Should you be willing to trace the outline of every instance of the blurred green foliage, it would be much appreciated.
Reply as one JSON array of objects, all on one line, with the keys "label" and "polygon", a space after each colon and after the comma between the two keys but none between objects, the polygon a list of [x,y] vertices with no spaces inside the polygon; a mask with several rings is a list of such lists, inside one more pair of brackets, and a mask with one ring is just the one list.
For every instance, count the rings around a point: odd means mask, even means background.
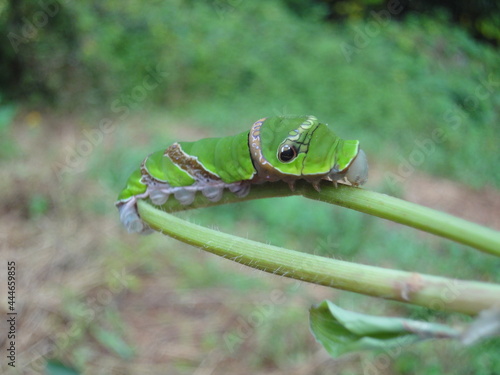
[{"label": "blurred green foliage", "polygon": [[65,365],[59,361],[57,360],[48,360],[45,369],[45,374],[48,375],[78,375],[81,374],[71,367]]},{"label": "blurred green foliage", "polygon": [[294,10],[293,1],[286,5],[279,1],[255,2],[232,1],[204,2],[174,0],[145,5],[135,1],[92,1],[64,3],[8,2],[0,19],[0,29],[7,40],[1,45],[5,56],[0,65],[0,81],[4,97],[13,99],[21,96],[34,103],[54,103],[67,110],[77,108],[91,115],[105,110],[120,121],[137,109],[152,111],[159,107],[218,130],[214,135],[242,131],[258,118],[268,115],[309,113],[338,126],[339,135],[345,138],[359,138],[367,151],[403,170],[407,165],[478,186],[489,184],[500,187],[500,175],[491,173],[499,162],[497,149],[500,119],[499,74],[500,56],[492,47],[478,43],[441,13],[428,17],[407,16],[403,22],[395,22],[397,14],[390,8],[373,11],[364,19],[352,17],[341,23],[326,23],[324,7],[312,4],[309,12]]},{"label": "blurred green foliage", "polygon": [[[408,15],[421,14],[431,15],[444,10],[451,16],[453,23],[463,28],[480,40],[487,41],[498,46],[500,42],[500,2],[493,0],[472,1],[464,0],[442,0],[438,1],[430,0],[313,0],[312,2],[326,14],[328,20],[349,20],[366,18],[373,12],[377,12],[383,9],[401,6],[401,11],[396,14],[397,19],[405,19]],[[311,10],[311,2],[305,2],[298,0],[286,0],[285,3],[298,14],[304,14]]]},{"label": "blurred green foliage", "polygon": [[16,114],[18,109],[17,105],[10,103],[4,103],[0,95],[0,158],[9,158],[15,156],[18,150],[17,149],[15,142],[13,142],[12,135],[11,127]]}]

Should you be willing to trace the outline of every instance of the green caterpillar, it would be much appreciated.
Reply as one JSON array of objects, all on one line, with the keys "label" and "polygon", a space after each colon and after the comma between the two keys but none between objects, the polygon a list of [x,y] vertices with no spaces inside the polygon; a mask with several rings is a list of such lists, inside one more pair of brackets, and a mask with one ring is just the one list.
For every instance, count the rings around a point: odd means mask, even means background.
[{"label": "green caterpillar", "polygon": [[188,205],[193,202],[196,192],[200,191],[208,199],[215,202],[221,199],[224,187],[242,198],[247,195],[252,184],[282,180],[288,183],[293,190],[295,180],[306,179],[318,192],[321,179],[331,181],[336,185],[338,181],[345,179],[355,186],[365,183],[368,176],[368,166],[365,153],[359,148],[359,140],[341,140],[326,124],[320,123],[315,116],[279,116],[260,119],[254,123],[250,130],[233,136],[203,139],[195,142],[176,142],[163,151],[154,152],[144,159],[139,169],[132,173],[125,187],[120,193],[116,204],[119,210],[122,223],[129,232],[145,232],[150,229],[139,217],[136,205],[137,200],[149,198],[154,205],[163,205],[172,193],[182,205]]}]

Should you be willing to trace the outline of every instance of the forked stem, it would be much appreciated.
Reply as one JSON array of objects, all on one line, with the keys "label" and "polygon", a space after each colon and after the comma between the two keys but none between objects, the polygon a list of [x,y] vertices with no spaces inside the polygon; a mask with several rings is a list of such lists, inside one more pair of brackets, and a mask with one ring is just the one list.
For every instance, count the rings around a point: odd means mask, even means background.
[{"label": "forked stem", "polygon": [[323,183],[320,192],[315,191],[310,184],[300,180],[292,193],[287,184],[279,182],[271,184],[253,185],[249,195],[244,198],[240,198],[229,192],[224,192],[223,198],[218,202],[214,203],[207,200],[199,194],[191,206],[183,206],[174,199],[170,199],[162,208],[166,211],[173,212],[184,210],[238,202],[255,199],[282,197],[297,195],[301,195],[308,198],[342,206],[419,229],[461,243],[490,254],[500,256],[500,232],[482,226],[448,214],[383,194],[371,191],[340,184],[336,189],[331,184]]},{"label": "forked stem", "polygon": [[474,315],[499,303],[500,285],[470,281],[465,281],[388,269],[342,261],[264,244],[215,231],[185,221],[158,209],[143,201],[138,201],[139,214],[152,228],[186,243],[223,257],[257,269],[299,280],[378,297],[405,302],[434,309],[459,312]]}]

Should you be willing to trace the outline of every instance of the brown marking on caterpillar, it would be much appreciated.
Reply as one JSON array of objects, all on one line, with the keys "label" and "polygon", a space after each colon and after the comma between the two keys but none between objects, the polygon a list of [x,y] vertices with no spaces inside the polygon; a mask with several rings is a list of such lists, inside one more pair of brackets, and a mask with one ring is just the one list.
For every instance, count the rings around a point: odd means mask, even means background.
[{"label": "brown marking on caterpillar", "polygon": [[257,171],[257,173],[253,179],[252,182],[267,181],[274,181],[278,180],[275,169],[264,156],[262,152],[260,133],[260,129],[266,118],[262,118],[254,123],[251,128],[249,134],[249,147],[254,166]]},{"label": "brown marking on caterpillar", "polygon": [[219,176],[207,170],[201,162],[195,157],[186,154],[178,143],[174,143],[165,150],[164,155],[169,157],[175,165],[188,173],[192,177],[198,181],[219,181],[221,180]]}]

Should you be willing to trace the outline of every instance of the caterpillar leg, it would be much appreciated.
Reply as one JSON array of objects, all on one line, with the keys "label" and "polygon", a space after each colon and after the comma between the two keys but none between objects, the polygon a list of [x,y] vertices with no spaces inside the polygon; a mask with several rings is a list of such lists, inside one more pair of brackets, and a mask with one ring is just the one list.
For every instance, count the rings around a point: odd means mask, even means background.
[{"label": "caterpillar leg", "polygon": [[223,190],[225,188],[218,186],[207,186],[201,190],[203,195],[209,200],[212,202],[216,202],[220,200],[222,198]]},{"label": "caterpillar leg", "polygon": [[167,202],[168,198],[172,194],[174,190],[169,183],[162,183],[147,181],[145,181],[147,185],[147,189],[144,197],[149,197],[151,201],[154,205],[162,205]]},{"label": "caterpillar leg", "polygon": [[154,232],[147,224],[143,222],[138,213],[137,208],[137,196],[133,196],[127,202],[118,202],[117,205],[119,212],[120,220],[126,229],[129,233],[133,233],[148,234]]},{"label": "caterpillar leg", "polygon": [[345,178],[351,185],[356,186],[363,185],[367,181],[368,177],[368,164],[367,160],[366,155],[363,150],[360,149],[356,157],[353,161],[348,167],[347,170],[339,171],[337,166],[331,169],[329,173],[327,174],[325,179],[333,182],[336,188],[337,186],[337,182],[342,182]]},{"label": "caterpillar leg", "polygon": [[250,192],[250,184],[242,182],[228,184],[224,183],[218,183],[206,185],[195,185],[180,187],[173,187],[167,183],[150,183],[144,193],[130,197],[128,200],[123,200],[116,203],[120,216],[120,220],[129,233],[149,234],[154,231],[140,218],[137,208],[137,201],[140,199],[145,199],[149,198],[154,205],[160,206],[166,203],[170,195],[173,194],[176,200],[183,205],[188,205],[193,203],[197,191],[200,191],[209,200],[213,202],[219,201],[222,197],[224,188],[228,188],[233,193],[239,197],[244,197]]},{"label": "caterpillar leg", "polygon": [[168,199],[170,194],[161,190],[152,190],[149,195],[149,197],[154,205],[162,205],[167,202]]},{"label": "caterpillar leg", "polygon": [[241,198],[247,196],[250,190],[250,184],[242,182],[237,182],[235,183],[219,185],[210,185],[203,188],[202,191],[203,195],[208,199],[213,202],[219,201],[222,197],[223,192],[224,188],[228,188],[232,193]]},{"label": "caterpillar leg", "polygon": [[230,184],[228,187],[229,190],[237,196],[241,198],[247,196],[250,190],[250,185],[249,183],[241,182],[243,183],[238,183]]}]

